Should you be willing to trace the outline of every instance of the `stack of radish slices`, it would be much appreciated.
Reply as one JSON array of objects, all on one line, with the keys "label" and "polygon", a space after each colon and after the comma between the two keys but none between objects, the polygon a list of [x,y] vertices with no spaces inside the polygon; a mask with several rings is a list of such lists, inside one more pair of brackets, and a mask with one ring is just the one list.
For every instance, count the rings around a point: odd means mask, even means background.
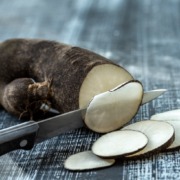
[{"label": "stack of radish slices", "polygon": [[116,158],[122,158],[129,159],[149,156],[152,154],[162,151],[176,148],[180,146],[180,141],[178,140],[180,136],[180,118],[178,121],[177,117],[180,116],[180,110],[166,112],[152,116],[150,120],[142,120],[126,126],[123,126],[132,119],[136,114],[142,102],[143,94],[143,87],[139,81],[132,80],[119,86],[112,90],[95,96],[88,106],[85,118],[85,123],[88,128],[99,133],[104,133],[92,146],[91,151],[80,152],[69,157],[65,162],[65,168],[69,170],[82,170],[95,169],[110,166],[114,164]]}]

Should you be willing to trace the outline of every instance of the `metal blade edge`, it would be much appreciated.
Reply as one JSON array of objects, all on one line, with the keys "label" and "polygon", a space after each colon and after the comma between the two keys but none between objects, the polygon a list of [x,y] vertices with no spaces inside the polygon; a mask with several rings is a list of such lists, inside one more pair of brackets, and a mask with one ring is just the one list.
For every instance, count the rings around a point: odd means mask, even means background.
[{"label": "metal blade edge", "polygon": [[57,136],[62,133],[68,132],[68,131],[80,128],[84,126],[84,122],[82,117],[83,117],[86,111],[86,109],[77,109],[79,110],[70,111],[70,112],[55,116],[38,122],[39,128],[37,136],[35,143],[39,143],[43,141],[51,138]]}]

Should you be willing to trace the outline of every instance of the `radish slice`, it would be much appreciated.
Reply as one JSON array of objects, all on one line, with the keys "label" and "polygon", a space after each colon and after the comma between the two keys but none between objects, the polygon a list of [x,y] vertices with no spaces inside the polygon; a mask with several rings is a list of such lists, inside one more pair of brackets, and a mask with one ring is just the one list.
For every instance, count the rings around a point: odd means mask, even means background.
[{"label": "radish slice", "polygon": [[171,124],[174,128],[175,132],[175,138],[173,142],[167,149],[170,150],[177,148],[179,148],[180,146],[180,120],[175,120],[169,121],[169,120],[165,122],[167,122]]},{"label": "radish slice", "polygon": [[165,112],[158,114],[156,114],[152,116],[151,117],[152,120],[161,120],[169,123],[174,127],[175,133],[175,140],[173,142],[167,149],[170,150],[180,147],[180,110],[178,109],[176,110],[174,110]]},{"label": "radish slice", "polygon": [[176,110],[167,111],[162,113],[156,114],[152,116],[151,115],[151,119],[156,120],[180,120],[180,109],[176,109]]},{"label": "radish slice", "polygon": [[110,166],[114,164],[115,162],[115,160],[113,159],[103,159],[97,156],[90,151],[84,151],[86,152],[82,152],[72,155],[66,160],[64,165],[66,169],[71,170],[82,170],[95,169]]},{"label": "radish slice", "polygon": [[122,129],[123,130],[131,129],[132,130],[136,130],[141,132],[145,134],[148,138],[148,143],[146,147],[140,151],[134,154],[128,156],[126,157],[130,157],[147,156],[151,154],[151,153],[158,152],[161,150],[165,149],[173,142],[174,138],[174,130],[173,126],[166,122],[160,121],[144,120],[146,121],[141,121],[127,126]]},{"label": "radish slice", "polygon": [[148,141],[147,137],[142,133],[137,131],[127,130],[123,130],[125,131],[115,131],[102,136],[93,144],[92,149],[93,153],[101,157],[109,158],[110,157],[117,157],[133,153],[145,147]]},{"label": "radish slice", "polygon": [[138,110],[142,100],[143,94],[143,88],[140,82],[138,81],[130,81],[128,82],[123,84],[117,87],[112,90],[95,96],[89,105],[85,116],[85,123],[89,129],[90,129],[96,132],[103,133],[109,132],[118,129],[128,122],[134,117]]}]

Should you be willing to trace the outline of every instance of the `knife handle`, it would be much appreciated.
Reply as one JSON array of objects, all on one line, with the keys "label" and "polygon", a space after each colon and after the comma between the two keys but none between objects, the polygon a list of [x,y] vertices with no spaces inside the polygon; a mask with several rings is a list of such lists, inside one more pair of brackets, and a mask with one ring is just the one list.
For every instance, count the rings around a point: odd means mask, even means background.
[{"label": "knife handle", "polygon": [[39,128],[39,124],[34,121],[30,121],[23,123],[7,128],[0,130],[0,155],[2,155],[14,150],[20,149],[29,150],[33,148],[38,130]]}]

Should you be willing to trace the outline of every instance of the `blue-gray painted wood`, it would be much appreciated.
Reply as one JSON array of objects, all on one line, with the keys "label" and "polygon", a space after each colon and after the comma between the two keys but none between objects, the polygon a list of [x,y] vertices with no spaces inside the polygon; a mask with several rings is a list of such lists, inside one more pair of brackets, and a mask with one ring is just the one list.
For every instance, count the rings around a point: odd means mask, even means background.
[{"label": "blue-gray painted wood", "polygon": [[[147,119],[153,114],[173,109],[180,108],[180,12],[180,1],[176,0],[168,0],[164,1],[160,0],[97,0],[33,0],[29,1],[19,0],[14,1],[0,0],[0,41],[12,38],[22,37],[27,38],[38,38],[55,40],[87,48],[109,58],[123,66],[133,74],[135,78],[142,82],[145,90],[160,88],[167,88],[169,91],[156,100],[141,107],[137,115],[132,121],[133,122],[143,119]],[[140,160],[126,161],[118,160],[115,165],[109,168],[91,171],[81,172],[70,172],[64,169],[63,164],[64,160],[72,154],[85,150],[90,150],[92,143],[100,136],[84,128],[77,130],[65,133],[52,139],[37,145],[30,151],[15,151],[0,157],[0,179],[3,180],[38,180],[75,179],[79,180],[94,179],[114,179],[151,180],[155,179],[162,180],[166,179],[173,180],[180,179],[180,151],[178,150],[165,153],[160,153],[145,159]],[[18,119],[10,115],[2,109],[0,111],[0,129],[20,123]]]}]

